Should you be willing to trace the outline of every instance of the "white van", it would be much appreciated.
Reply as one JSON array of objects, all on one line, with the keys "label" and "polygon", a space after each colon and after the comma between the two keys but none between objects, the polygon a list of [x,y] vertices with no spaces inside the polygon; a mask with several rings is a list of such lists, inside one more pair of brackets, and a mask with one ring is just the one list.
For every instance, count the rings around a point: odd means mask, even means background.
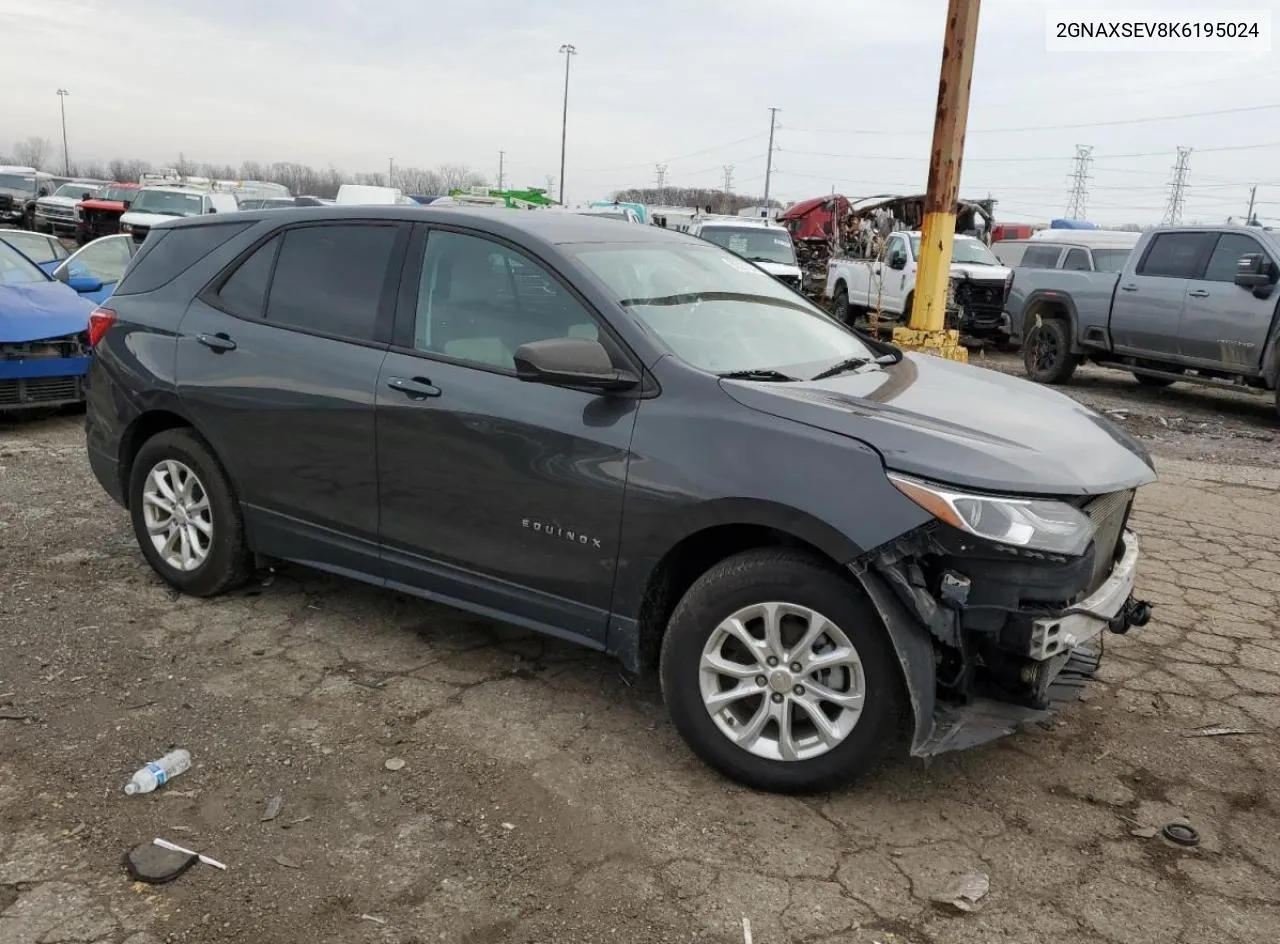
[{"label": "white van", "polygon": [[756,264],[762,269],[797,291],[802,289],[802,274],[797,262],[794,244],[788,230],[783,226],[766,220],[731,216],[699,216],[692,220],[687,231],[691,235],[696,236],[720,246]]},{"label": "white van", "polygon": [[216,213],[233,213],[239,211],[238,202],[233,194],[186,187],[159,186],[142,188],[126,206],[126,212],[120,217],[120,233],[130,233],[137,244],[144,240],[152,227],[167,220]]},{"label": "white van", "polygon": [[404,195],[401,189],[381,186],[350,184],[342,184],[338,190],[335,203],[339,205],[417,205],[416,201]]}]

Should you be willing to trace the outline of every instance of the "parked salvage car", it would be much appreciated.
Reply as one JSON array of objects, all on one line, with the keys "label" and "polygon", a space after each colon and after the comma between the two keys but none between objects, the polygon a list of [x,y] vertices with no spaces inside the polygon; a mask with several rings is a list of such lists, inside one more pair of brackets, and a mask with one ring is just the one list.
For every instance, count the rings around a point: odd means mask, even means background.
[{"label": "parked salvage car", "polygon": [[911,719],[910,751],[922,757],[983,742],[1048,713],[1097,667],[1101,634],[1145,623],[1148,608],[1132,596],[1139,545],[1127,525],[1136,490],[1155,479],[1149,456],[1121,428],[1055,392],[994,372],[903,351],[852,332],[764,272],[717,246],[687,235],[571,214],[391,206],[259,211],[155,226],[107,305],[97,310],[86,432],[89,461],[103,489],[128,509],[142,553],[164,580],[192,596],[214,596],[246,581],[258,561],[300,562],[555,635],[616,656],[629,673],[657,669],[674,725],[702,759],[738,781],[775,791],[825,788],[867,770],[893,745],[902,715]]},{"label": "parked salvage car", "polygon": [[69,254],[65,246],[54,236],[24,230],[0,229],[0,240],[16,249],[40,267],[45,272],[50,274]]},{"label": "parked salvage car", "polygon": [[1280,313],[1275,292],[1280,276],[1280,241],[1274,232],[1257,227],[1189,226],[1160,228],[1144,233],[1119,272],[1062,271],[1037,273],[1021,304],[1019,326],[1024,336],[1024,367],[1030,379],[1046,384],[1067,384],[1079,364],[1085,361],[1131,373],[1142,385],[1160,387],[1179,381],[1273,392],[1280,412]]},{"label": "parked salvage car", "polygon": [[76,235],[77,241],[81,246],[100,237],[117,234],[120,230],[120,219],[137,195],[140,189],[138,184],[116,182],[103,187],[89,199],[82,201],[77,207],[76,220],[77,224]]},{"label": "parked salvage car", "polygon": [[94,306],[79,295],[100,288],[92,279],[56,281],[6,242],[0,240],[0,412],[56,407],[83,401],[83,382],[89,366],[89,316]]},{"label": "parked salvage car", "polygon": [[232,193],[165,185],[141,188],[120,219],[120,232],[131,235],[136,242],[143,243],[152,226],[172,219],[209,214],[239,212],[237,199]]},{"label": "parked salvage car", "polygon": [[93,194],[103,186],[101,181],[72,180],[59,186],[53,193],[37,199],[34,212],[34,229],[39,232],[57,235],[63,233],[71,236],[77,229],[77,206],[83,201],[92,198]]},{"label": "parked salvage car", "polygon": [[129,234],[118,234],[99,239],[82,247],[59,265],[52,273],[54,278],[67,284],[88,285],[97,282],[98,288],[91,290],[79,290],[82,297],[94,303],[102,303],[110,296],[139,247]]},{"label": "parked salvage car", "polygon": [[54,179],[48,174],[26,166],[0,165],[0,224],[10,224],[29,229],[33,228],[34,209],[37,198],[48,194],[55,188]]}]

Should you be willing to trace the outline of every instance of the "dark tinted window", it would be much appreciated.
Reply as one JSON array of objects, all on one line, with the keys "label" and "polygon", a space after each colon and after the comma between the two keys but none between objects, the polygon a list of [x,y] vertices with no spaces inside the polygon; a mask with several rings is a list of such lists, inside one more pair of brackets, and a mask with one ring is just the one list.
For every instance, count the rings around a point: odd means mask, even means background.
[{"label": "dark tinted window", "polygon": [[1091,267],[1088,255],[1083,249],[1077,248],[1073,248],[1068,250],[1061,267],[1065,270],[1082,271],[1090,271]]},{"label": "dark tinted window", "polygon": [[[236,223],[185,227],[151,232],[114,294],[119,295],[137,294],[151,291],[164,286],[253,223]],[[149,248],[145,243],[156,242]]]},{"label": "dark tinted window", "polygon": [[277,260],[267,308],[267,321],[358,340],[374,340],[377,315],[397,230],[396,225],[332,225],[297,228],[287,231]]},{"label": "dark tinted window", "polygon": [[218,293],[220,306],[232,314],[249,318],[261,318],[264,310],[268,284],[272,268],[281,239],[277,236],[265,243],[244,260],[224,283]]},{"label": "dark tinted window", "polygon": [[1024,267],[1039,268],[1055,268],[1062,251],[1061,245],[1034,245],[1028,246],[1023,255],[1020,265]]},{"label": "dark tinted window", "polygon": [[1182,233],[1163,233],[1155,236],[1150,247],[1137,271],[1138,275],[1153,277],[1196,278],[1216,237],[1214,233],[1186,232]]},{"label": "dark tinted window", "polygon": [[1203,279],[1208,281],[1233,282],[1237,271],[1238,262],[1242,256],[1252,253],[1263,253],[1261,246],[1251,236],[1235,233],[1224,233],[1219,238],[1205,271]]},{"label": "dark tinted window", "polygon": [[421,273],[414,346],[421,350],[513,371],[515,350],[527,342],[567,337],[600,338],[592,317],[545,269],[527,257],[505,246],[480,238],[445,232],[432,232],[428,239]]}]

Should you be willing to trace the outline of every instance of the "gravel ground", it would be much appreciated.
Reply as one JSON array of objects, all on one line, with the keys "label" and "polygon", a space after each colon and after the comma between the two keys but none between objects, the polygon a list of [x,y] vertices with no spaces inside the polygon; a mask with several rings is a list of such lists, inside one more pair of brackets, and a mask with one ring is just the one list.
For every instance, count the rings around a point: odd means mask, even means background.
[{"label": "gravel ground", "polygon": [[[752,793],[711,775],[676,739],[652,685],[628,686],[609,659],[419,601],[293,568],[269,584],[210,602],[176,597],[142,563],[123,512],[102,495],[83,458],[82,416],[0,425],[0,875],[0,941],[4,944],[153,944],[172,942],[742,942],[745,916],[757,943],[950,944],[1216,943],[1273,940],[1280,913],[1280,748],[1280,484],[1275,441],[1280,429],[1266,399],[1189,387],[1150,392],[1123,375],[1085,370],[1066,393],[1107,411],[1146,439],[1159,460],[1162,481],[1144,491],[1134,520],[1145,544],[1139,591],[1158,605],[1148,628],[1109,640],[1100,682],[1056,724],[927,764],[902,760],[854,788],[804,800]],[[168,886],[132,885],[120,861],[128,847],[158,836],[207,851],[230,869],[197,867]],[[126,798],[120,789],[135,768],[175,744],[193,752],[193,769],[152,795]],[[990,892],[971,914],[932,901],[953,880],[972,871],[989,875]],[[1149,832],[1181,818],[1201,831],[1197,848],[1179,847]],[[1188,738],[1188,731],[1212,723],[1253,733]],[[263,822],[267,801],[283,796],[279,816]],[[988,357],[988,366],[1016,370],[1014,359]]]}]

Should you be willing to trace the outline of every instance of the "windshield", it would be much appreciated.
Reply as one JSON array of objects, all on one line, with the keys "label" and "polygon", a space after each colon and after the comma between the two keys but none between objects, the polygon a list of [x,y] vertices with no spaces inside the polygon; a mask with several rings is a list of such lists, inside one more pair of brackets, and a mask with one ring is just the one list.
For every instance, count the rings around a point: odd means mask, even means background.
[{"label": "windshield", "polygon": [[88,184],[76,184],[66,184],[60,187],[55,191],[54,196],[81,199],[86,192],[92,195],[96,185]]},{"label": "windshield", "polygon": [[716,226],[702,228],[699,234],[702,238],[709,241],[751,261],[795,265],[794,247],[789,236],[785,231],[758,227],[739,227]]},{"label": "windshield", "polygon": [[202,195],[166,190],[141,190],[131,205],[131,211],[183,217],[202,215]]},{"label": "windshield", "polygon": [[136,188],[113,186],[108,186],[101,189],[95,194],[95,198],[102,200],[120,202],[132,201],[140,191]]},{"label": "windshield", "polygon": [[36,265],[23,255],[5,242],[0,241],[0,284],[6,285],[40,283],[50,281]]},{"label": "windshield", "polygon": [[[961,237],[957,236],[953,242],[952,263],[980,264],[996,266],[1001,264],[997,258],[986,245],[979,241],[970,237]],[[920,256],[921,235],[913,235],[911,239],[913,257],[918,260]]]},{"label": "windshield", "polygon": [[1118,273],[1123,270],[1126,262],[1132,251],[1128,249],[1093,249],[1092,253],[1096,270],[1111,273]]},{"label": "windshield", "polygon": [[847,358],[875,356],[858,337],[769,275],[717,247],[676,243],[672,245],[591,245],[576,251],[576,259],[608,288],[619,303],[662,340],[674,354],[692,366],[709,372],[776,371],[795,377],[810,377]]},{"label": "windshield", "polygon": [[26,192],[35,192],[35,176],[16,174],[0,174],[0,189],[15,190]]}]

